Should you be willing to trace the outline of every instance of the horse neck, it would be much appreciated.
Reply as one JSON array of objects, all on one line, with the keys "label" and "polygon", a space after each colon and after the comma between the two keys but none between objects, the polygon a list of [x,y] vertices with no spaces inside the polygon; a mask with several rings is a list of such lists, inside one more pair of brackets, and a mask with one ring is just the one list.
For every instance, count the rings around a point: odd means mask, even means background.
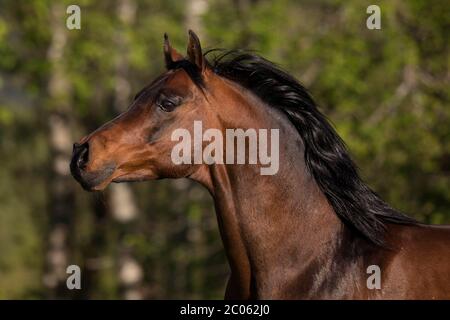
[{"label": "horse neck", "polygon": [[311,271],[311,266],[319,259],[323,259],[324,255],[331,255],[330,250],[337,241],[342,225],[306,167],[304,160],[304,149],[303,144],[294,126],[284,117],[266,105],[268,116],[257,120],[268,122],[264,124],[259,123],[256,127],[279,128],[280,138],[279,172],[271,176],[261,176],[258,165],[230,165],[216,164],[208,167],[206,186],[213,195],[221,234],[232,272],[231,280],[233,283],[228,287],[229,296],[245,298],[267,294],[273,297],[277,288],[276,284],[294,278],[298,279],[302,272]]}]

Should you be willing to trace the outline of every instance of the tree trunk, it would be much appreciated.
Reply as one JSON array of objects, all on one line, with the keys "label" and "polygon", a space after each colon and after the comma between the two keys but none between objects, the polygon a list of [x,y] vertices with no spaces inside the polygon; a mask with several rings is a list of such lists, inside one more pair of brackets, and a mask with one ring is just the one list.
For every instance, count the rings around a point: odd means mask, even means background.
[{"label": "tree trunk", "polygon": [[185,24],[188,29],[192,29],[202,40],[204,37],[202,22],[202,17],[208,9],[208,0],[187,0],[186,3],[186,7]]},{"label": "tree trunk", "polygon": [[[129,103],[129,99],[131,91],[131,86],[128,80],[129,73],[128,54],[130,43],[127,32],[129,27],[134,24],[136,13],[136,3],[132,0],[119,0],[117,7],[117,14],[121,23],[119,31],[117,35],[116,46],[118,53],[116,63],[115,88],[114,99],[114,108],[117,113],[123,112]],[[122,296],[126,299],[143,299],[142,287],[143,270],[139,263],[133,256],[131,250],[120,243],[118,254],[118,277]],[[139,211],[131,187],[127,184],[112,184],[110,187],[110,207],[113,218],[120,223],[119,228],[119,243],[121,242],[125,234],[130,231],[127,227],[128,223],[136,219]]]},{"label": "tree trunk", "polygon": [[68,294],[66,286],[66,269],[69,263],[69,234],[73,213],[74,191],[69,169],[69,165],[71,154],[72,136],[70,128],[70,122],[68,101],[69,83],[64,70],[64,54],[67,38],[67,32],[64,22],[64,8],[61,4],[55,3],[51,7],[51,23],[52,37],[47,56],[50,66],[49,80],[47,89],[49,110],[48,123],[50,150],[52,159],[49,180],[49,228],[46,259],[46,270],[44,276],[44,285],[49,289],[49,298],[61,298]]}]

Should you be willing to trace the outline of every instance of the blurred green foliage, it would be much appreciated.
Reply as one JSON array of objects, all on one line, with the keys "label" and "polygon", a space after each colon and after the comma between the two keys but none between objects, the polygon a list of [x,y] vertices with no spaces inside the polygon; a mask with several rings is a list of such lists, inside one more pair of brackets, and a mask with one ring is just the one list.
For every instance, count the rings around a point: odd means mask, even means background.
[{"label": "blurred green foliage", "polygon": [[[200,18],[203,47],[238,48],[252,49],[282,66],[305,84],[348,145],[366,181],[392,205],[428,223],[450,223],[450,171],[449,42],[450,12],[448,2],[443,0],[380,1],[382,30],[366,29],[366,9],[373,1],[339,0],[306,1],[226,0],[210,0]],[[136,0],[137,12],[133,25],[124,25],[115,12],[116,1],[78,0],[82,15],[82,29],[69,31],[63,57],[65,77],[70,81],[70,90],[64,98],[71,110],[60,110],[60,101],[49,99],[47,87],[51,70],[47,56],[52,34],[50,8],[57,0],[23,1],[3,0],[0,6],[0,298],[48,298],[48,290],[43,284],[51,191],[49,187],[51,155],[47,123],[49,112],[57,110],[71,117],[73,135],[78,139],[118,113],[112,106],[117,60],[117,33],[126,37],[128,47],[125,54],[132,91],[127,99],[164,70],[161,48],[163,32],[168,32],[175,47],[184,52],[187,31],[186,18],[188,1]],[[119,243],[129,248],[144,269],[144,291],[147,298],[222,298],[228,268],[222,249],[211,199],[203,189],[186,181],[157,181],[132,186],[140,212],[138,219],[123,225],[108,215],[98,218],[101,210],[108,212],[108,191],[100,195],[85,194],[73,181],[76,194],[71,243],[71,263],[87,266],[93,261],[98,262],[79,298],[121,298],[116,263]],[[73,3],[58,0],[66,6]],[[65,24],[65,17],[58,23]]]}]

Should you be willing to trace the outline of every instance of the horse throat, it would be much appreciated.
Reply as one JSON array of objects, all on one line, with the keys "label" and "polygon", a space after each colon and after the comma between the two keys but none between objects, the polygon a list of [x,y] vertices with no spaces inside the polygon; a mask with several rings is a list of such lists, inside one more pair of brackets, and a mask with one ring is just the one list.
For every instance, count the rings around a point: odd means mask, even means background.
[{"label": "horse throat", "polygon": [[261,175],[257,165],[235,165],[217,164],[206,167],[192,179],[202,181],[214,198],[219,228],[231,269],[231,275],[227,289],[226,297],[235,299],[287,297],[285,289],[291,285],[301,282],[305,291],[314,290],[311,273],[317,274],[323,266],[318,260],[328,261],[342,228],[342,224],[307,169],[303,159],[303,144],[294,127],[283,123],[280,127],[280,165],[278,173],[274,175]]}]

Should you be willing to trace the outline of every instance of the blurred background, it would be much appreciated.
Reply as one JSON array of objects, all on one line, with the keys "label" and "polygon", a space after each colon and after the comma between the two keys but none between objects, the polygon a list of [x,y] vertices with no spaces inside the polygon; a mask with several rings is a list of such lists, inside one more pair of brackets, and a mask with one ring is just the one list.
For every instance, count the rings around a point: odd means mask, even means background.
[{"label": "blurred background", "polygon": [[[164,70],[162,50],[163,33],[168,32],[174,47],[185,53],[188,27],[198,32],[204,48],[246,48],[255,50],[295,75],[310,91],[346,142],[366,181],[392,205],[426,223],[450,223],[450,151],[449,52],[450,9],[448,1],[280,0],[210,0],[115,0],[39,1],[1,0],[0,5],[0,299],[85,299],[222,298],[228,273],[211,198],[203,188],[187,180],[112,185],[102,193],[86,193],[70,176],[68,165],[72,143],[126,109],[135,93]],[[66,266],[78,264],[82,271],[82,290],[67,290],[66,285]],[[71,3],[81,7],[81,30],[66,29],[67,8]],[[368,30],[366,7],[375,3],[381,7],[381,30]]]}]

